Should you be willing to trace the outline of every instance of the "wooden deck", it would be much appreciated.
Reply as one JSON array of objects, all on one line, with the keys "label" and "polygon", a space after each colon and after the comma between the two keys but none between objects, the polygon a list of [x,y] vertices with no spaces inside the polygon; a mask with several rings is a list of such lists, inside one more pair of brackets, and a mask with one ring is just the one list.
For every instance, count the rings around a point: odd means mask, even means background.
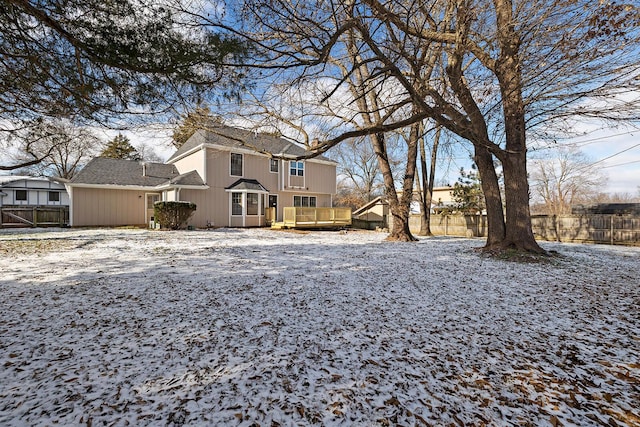
[{"label": "wooden deck", "polygon": [[321,208],[299,207],[284,207],[283,218],[283,222],[276,222],[272,223],[272,228],[282,229],[283,228],[339,228],[351,225],[351,208]]}]

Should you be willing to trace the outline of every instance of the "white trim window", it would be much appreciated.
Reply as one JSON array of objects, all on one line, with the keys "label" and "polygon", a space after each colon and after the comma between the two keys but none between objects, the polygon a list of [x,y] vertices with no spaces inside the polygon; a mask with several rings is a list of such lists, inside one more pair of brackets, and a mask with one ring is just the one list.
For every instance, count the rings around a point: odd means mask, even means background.
[{"label": "white trim window", "polygon": [[259,212],[259,197],[258,193],[252,193],[246,192],[246,216],[257,216]]},{"label": "white trim window", "polygon": [[230,153],[230,176],[243,176],[243,154],[235,153]]},{"label": "white trim window", "polygon": [[290,161],[290,176],[304,176],[304,162],[300,161]]},{"label": "white trim window", "polygon": [[231,193],[232,205],[232,210],[231,215],[234,216],[242,216],[243,214],[243,197],[243,193],[239,192],[233,192]]},{"label": "white trim window", "polygon": [[278,173],[279,171],[279,163],[278,159],[270,159],[270,172],[273,173]]},{"label": "white trim window", "polygon": [[26,201],[28,200],[27,196],[28,194],[27,190],[15,190],[14,196],[16,201]]},{"label": "white trim window", "polygon": [[293,197],[294,203],[294,207],[316,207],[317,205],[317,200],[316,196],[295,196]]}]

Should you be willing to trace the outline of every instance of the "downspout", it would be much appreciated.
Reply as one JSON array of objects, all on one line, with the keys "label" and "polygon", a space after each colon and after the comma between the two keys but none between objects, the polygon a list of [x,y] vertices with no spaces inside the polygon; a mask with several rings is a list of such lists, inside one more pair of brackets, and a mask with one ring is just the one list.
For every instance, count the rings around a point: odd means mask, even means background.
[{"label": "downspout", "polygon": [[204,146],[202,147],[203,155],[203,174],[202,178],[203,178],[205,184],[207,184],[208,183],[207,178],[207,154],[206,147]]},{"label": "downspout", "polygon": [[73,225],[73,187],[69,186],[65,183],[65,187],[68,193],[69,199],[69,226],[72,227]]}]

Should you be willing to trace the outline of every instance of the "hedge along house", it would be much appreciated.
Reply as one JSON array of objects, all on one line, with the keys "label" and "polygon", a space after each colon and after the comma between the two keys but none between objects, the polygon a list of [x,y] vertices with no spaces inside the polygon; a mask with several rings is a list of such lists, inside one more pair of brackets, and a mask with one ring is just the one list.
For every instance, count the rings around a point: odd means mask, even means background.
[{"label": "hedge along house", "polygon": [[198,227],[207,225],[239,227],[267,226],[267,207],[273,212],[272,221],[282,221],[284,207],[332,207],[333,198],[336,193],[336,169],[337,163],[323,156],[305,160],[295,160],[309,152],[286,138],[223,126],[206,130],[197,131],[167,162],[176,166],[179,171],[196,170],[210,188],[205,191],[183,190],[179,199],[196,203],[197,209],[191,222]]},{"label": "hedge along house", "polygon": [[208,188],[195,170],[181,174],[174,165],[97,157],[93,159],[72,179],[66,184],[70,199],[70,226],[122,226],[126,225],[147,226],[154,220],[153,203],[161,200],[178,200],[183,189],[202,191]]},{"label": "hedge along house", "polygon": [[297,157],[308,154],[303,148],[284,138],[225,126],[198,131],[164,163],[148,163],[144,166],[137,162],[108,159],[93,159],[68,185],[71,197],[71,226],[87,226],[140,225],[149,223],[153,204],[157,200],[194,202],[198,208],[188,224],[201,228],[210,226],[251,227],[267,225],[267,211],[273,212],[273,221],[282,219],[284,207],[331,207],[336,190],[336,162],[323,157],[299,161]]}]

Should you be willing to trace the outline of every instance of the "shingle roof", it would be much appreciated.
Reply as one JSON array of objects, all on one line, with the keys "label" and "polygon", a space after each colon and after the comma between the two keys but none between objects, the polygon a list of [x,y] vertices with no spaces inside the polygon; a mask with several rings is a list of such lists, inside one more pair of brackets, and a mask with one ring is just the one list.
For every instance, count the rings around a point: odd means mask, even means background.
[{"label": "shingle roof", "polygon": [[[174,159],[202,144],[214,144],[234,148],[253,149],[259,152],[267,152],[276,155],[280,155],[296,157],[308,154],[306,150],[295,143],[282,137],[268,134],[258,133],[252,131],[225,126],[221,126],[214,129],[203,130],[199,130],[190,138],[167,160],[168,162]],[[317,156],[316,159],[327,161],[332,161],[324,156]]]},{"label": "shingle roof", "polygon": [[248,190],[268,192],[268,190],[258,181],[254,179],[240,179],[234,183],[225,189],[227,190]]},{"label": "shingle roof", "polygon": [[136,161],[98,157],[91,160],[71,181],[71,183],[92,184],[120,185],[143,186],[157,186],[166,183],[170,180],[180,176],[176,167],[173,165],[158,163],[146,162],[146,172],[143,177],[143,163]]},{"label": "shingle roof", "polygon": [[170,180],[170,184],[175,185],[203,186],[205,184],[200,176],[197,171],[194,170],[178,176]]}]

